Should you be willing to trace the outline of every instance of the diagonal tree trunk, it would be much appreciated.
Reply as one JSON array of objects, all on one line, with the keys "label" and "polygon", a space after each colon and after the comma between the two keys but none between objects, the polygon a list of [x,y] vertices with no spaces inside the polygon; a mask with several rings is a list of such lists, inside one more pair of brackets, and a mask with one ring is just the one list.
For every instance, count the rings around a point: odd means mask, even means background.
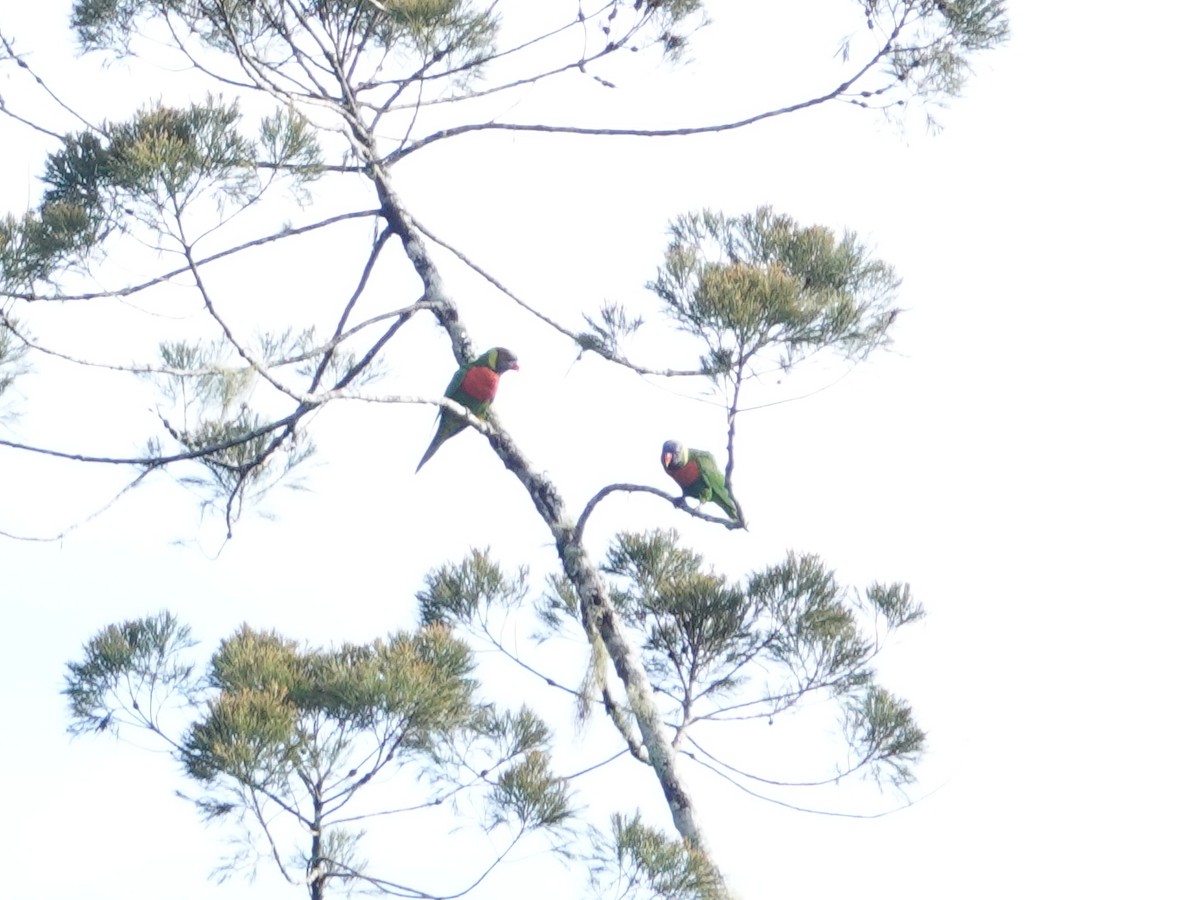
[{"label": "diagonal tree trunk", "polygon": [[[496,454],[525,488],[552,535],[563,571],[578,596],[583,627],[589,636],[599,635],[625,688],[647,758],[658,779],[678,833],[705,860],[712,874],[721,877],[694,814],[693,802],[678,771],[677,756],[667,737],[653,695],[653,688],[635,647],[630,643],[613,606],[606,585],[583,546],[573,518],[567,512],[558,488],[532,466],[494,416],[489,418],[489,440]],[[371,155],[366,161],[377,189],[387,228],[399,237],[425,289],[425,299],[434,305],[435,314],[451,340],[456,359],[464,365],[476,355],[459,317],[457,306],[446,290],[424,242],[405,213],[386,170],[363,131],[357,137]]]}]

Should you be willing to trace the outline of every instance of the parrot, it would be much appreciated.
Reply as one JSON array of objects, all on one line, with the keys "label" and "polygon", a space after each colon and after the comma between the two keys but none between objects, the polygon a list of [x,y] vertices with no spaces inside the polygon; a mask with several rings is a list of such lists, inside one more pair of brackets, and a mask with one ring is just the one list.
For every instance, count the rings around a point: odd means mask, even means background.
[{"label": "parrot", "polygon": [[[494,347],[458,370],[445,390],[444,396],[465,407],[478,417],[484,419],[497,392],[500,375],[506,371],[519,369],[517,358],[510,350],[502,347]],[[444,442],[464,429],[467,424],[464,418],[442,407],[438,415],[437,430],[428,448],[416,468],[418,472]]]},{"label": "parrot", "polygon": [[737,509],[725,485],[725,479],[711,453],[701,450],[685,448],[677,440],[668,440],[663,444],[661,460],[664,470],[683,488],[683,496],[697,499],[702,503],[713,501],[734,521],[738,520]]}]

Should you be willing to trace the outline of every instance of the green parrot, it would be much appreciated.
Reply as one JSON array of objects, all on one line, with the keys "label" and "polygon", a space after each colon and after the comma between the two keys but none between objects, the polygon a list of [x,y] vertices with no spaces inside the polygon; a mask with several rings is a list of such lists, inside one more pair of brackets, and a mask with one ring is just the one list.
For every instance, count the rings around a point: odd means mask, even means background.
[{"label": "green parrot", "polygon": [[712,454],[705,451],[685,448],[678,441],[668,440],[663,444],[661,460],[664,470],[683,488],[683,496],[697,499],[701,503],[714,502],[734,521],[738,520],[737,509],[725,485],[725,479]]},{"label": "green parrot", "polygon": [[[506,371],[519,369],[516,356],[506,348],[494,347],[457,371],[444,392],[446,397],[464,406],[479,418],[484,419],[497,392],[500,375]],[[439,411],[437,430],[427,450],[417,466],[416,472],[429,460],[444,442],[464,429],[467,424],[466,419],[442,407]]]}]

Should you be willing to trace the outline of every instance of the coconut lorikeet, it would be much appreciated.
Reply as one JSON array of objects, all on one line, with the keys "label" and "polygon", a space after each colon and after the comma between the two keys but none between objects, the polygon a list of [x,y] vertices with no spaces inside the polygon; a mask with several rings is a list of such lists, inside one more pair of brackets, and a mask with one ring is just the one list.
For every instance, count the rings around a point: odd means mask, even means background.
[{"label": "coconut lorikeet", "polygon": [[[446,397],[464,406],[479,418],[484,419],[497,392],[500,375],[506,371],[519,369],[516,356],[506,348],[494,347],[457,371],[444,392]],[[467,424],[465,419],[442,407],[439,411],[437,430],[427,450],[417,466],[416,472],[429,460],[444,442],[464,429]]]},{"label": "coconut lorikeet", "polygon": [[734,521],[739,520],[736,507],[725,485],[725,479],[710,452],[683,447],[678,441],[668,440],[663,444],[661,459],[664,470],[683,488],[683,496],[697,499],[701,503],[714,502]]}]

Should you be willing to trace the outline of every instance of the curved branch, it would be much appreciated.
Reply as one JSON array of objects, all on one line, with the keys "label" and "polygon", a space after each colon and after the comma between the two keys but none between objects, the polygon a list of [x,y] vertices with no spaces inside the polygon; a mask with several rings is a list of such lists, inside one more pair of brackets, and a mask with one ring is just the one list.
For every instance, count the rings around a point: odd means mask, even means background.
[{"label": "curved branch", "polygon": [[[430,64],[425,64],[410,75],[394,81],[390,80],[374,83],[364,83],[359,85],[360,90],[371,90],[384,84],[398,83],[402,88],[416,79],[427,80],[450,78],[473,69],[478,69],[498,59],[513,55],[532,46],[552,38],[591,19],[598,18],[603,9],[586,15],[581,14],[573,16],[566,23],[504,50],[498,51],[474,60],[463,65],[453,66],[443,72],[427,76],[423,74]],[[504,85],[497,88],[429,102],[452,102],[459,99],[468,100],[514,85]],[[580,63],[572,63],[570,67],[578,67]],[[526,78],[522,82],[535,80],[535,78]]]},{"label": "curved branch", "polygon": [[404,813],[412,812],[441,805],[456,794],[475,786],[479,783],[477,778],[475,782],[457,785],[432,799],[421,803],[408,806],[380,810],[348,816],[330,817],[326,823],[330,828],[352,822]]},{"label": "curved branch", "polygon": [[24,125],[32,130],[56,139],[61,142],[66,143],[66,136],[45,127],[12,111],[4,101],[2,96],[0,96],[0,112],[12,119]]},{"label": "curved branch", "polygon": [[146,478],[150,475],[153,469],[148,469],[138,474],[130,483],[120,489],[114,496],[93,512],[52,536],[36,536],[16,534],[0,529],[0,536],[11,539],[28,542],[43,542],[50,543],[60,541],[69,534],[92,521],[109,510],[123,497],[134,489]]},{"label": "curved branch", "polygon": [[751,789],[714,765],[685,750],[679,751],[696,763],[708,769],[740,790],[751,796],[796,812],[842,818],[865,819],[874,819],[886,816],[912,806],[915,801],[909,801],[899,806],[876,813],[853,813],[833,811],[799,806]]},{"label": "curved branch", "polygon": [[[836,783],[868,765],[870,761],[869,755],[847,770],[822,780],[809,782],[792,782],[776,780],[758,776],[738,768],[720,759],[705,749],[689,734],[688,741],[704,756],[716,764],[740,776],[762,784],[779,787],[818,787]],[[691,758],[696,758],[687,751],[682,751]]]},{"label": "curved branch", "polygon": [[466,895],[484,881],[509,854],[525,834],[526,828],[522,825],[509,843],[472,883],[460,891],[450,894],[432,894],[388,880],[372,876],[333,860],[323,860],[343,871],[331,872],[332,876],[356,878],[368,883],[380,892],[388,895],[415,898],[422,900],[456,900]]},{"label": "curved branch", "polygon": [[614,754],[599,762],[591,765],[571,774],[562,776],[563,780],[571,780],[590,773],[599,769],[618,759],[629,751],[623,748]]},{"label": "curved branch", "polygon": [[[359,361],[354,364],[322,399],[311,399],[311,395],[300,396],[284,391],[298,400],[299,404],[290,421],[255,459],[239,467],[238,481],[230,491],[226,507],[227,538],[232,538],[233,509],[235,503],[252,472],[263,463],[287,440],[295,434],[300,418],[322,405],[351,383],[373,360],[377,354],[403,325],[410,319],[413,314],[410,310],[407,314],[400,315]],[[261,375],[262,370],[243,354]],[[275,386],[275,381],[268,377],[268,381]],[[467,415],[468,421],[474,417]]]},{"label": "curved branch", "polygon": [[365,289],[369,278],[390,232],[385,229],[374,241],[357,286],[345,306],[334,330],[333,336],[327,344],[329,348],[323,355],[315,370],[310,383],[309,392],[315,391],[320,383],[321,378],[332,359],[334,350],[340,341],[351,312]]},{"label": "curved branch", "polygon": [[[758,698],[725,705],[695,717],[694,722],[702,720],[716,722],[741,721],[752,719],[770,718],[796,706],[805,695],[828,689],[836,690],[852,678],[878,656],[882,649],[881,645],[877,645],[852,669],[820,681],[811,676],[805,684],[799,684],[793,689],[781,694],[773,694]],[[764,711],[741,715],[726,715],[734,710],[747,709],[764,705],[772,704],[771,708]]]},{"label": "curved branch", "polygon": [[393,152],[384,158],[383,164],[387,166],[432,143],[474,131],[497,130],[602,136],[655,137],[684,136],[735,130],[763,121],[813,107],[840,97],[848,91],[882,59],[890,52],[902,26],[898,25],[881,49],[850,78],[825,94],[783,107],[754,114],[737,120],[717,124],[666,129],[629,129],[519,123],[485,122],[458,126],[440,130]]},{"label": "curved branch", "polygon": [[[29,75],[48,97],[58,106],[83,124],[88,129],[100,133],[104,133],[102,129],[97,128],[93,125],[78,112],[59,97],[57,93],[17,54],[11,40],[0,32],[0,44],[11,60],[20,68],[26,71]],[[63,140],[63,136],[29,122],[7,110],[2,100],[0,100],[0,107],[4,112],[43,133]]]},{"label": "curved branch", "polygon": [[[585,54],[575,61],[531,75],[516,78],[508,82],[484,89],[427,100],[426,105],[453,103],[474,100],[561,75],[576,70],[584,74],[587,65],[624,48],[645,22],[644,18],[618,40],[607,41],[603,49],[590,55]],[[515,53],[590,20],[599,18],[605,7],[601,7],[594,12],[586,15],[581,14],[567,23],[517,46],[473,62],[466,66],[460,66],[426,78],[421,81],[450,76],[472,68],[481,68],[495,59]],[[398,110],[415,108],[416,104],[397,104],[394,108]],[[596,76],[591,77],[608,87],[615,86]],[[363,85],[368,90],[379,85]],[[402,82],[400,86],[404,86],[409,82]],[[420,77],[418,72],[413,78]]]},{"label": "curved branch", "polygon": [[497,279],[471,260],[467,255],[436,235],[414,218],[410,216],[413,227],[432,242],[445,249],[526,311],[533,315],[552,328],[575,342],[577,338],[576,333],[544,314],[512,292]]},{"label": "curved branch", "polygon": [[709,515],[687,505],[685,497],[677,497],[660,489],[648,486],[628,483],[617,483],[604,487],[588,501],[578,519],[576,526],[576,535],[581,540],[584,527],[597,504],[608,495],[618,491],[634,493],[643,492],[659,496],[678,508],[701,520],[723,525],[732,531],[744,527],[742,522],[734,522],[727,518]]},{"label": "curved branch", "polygon": [[170,12],[165,10],[162,19],[177,49],[193,68],[220,84],[238,88],[253,89],[254,84],[241,82],[223,75],[200,62],[192,52],[187,49],[186,42],[179,35]]},{"label": "curved branch", "polygon": [[[21,331],[15,322],[0,309],[0,324],[27,348],[42,354],[81,366],[138,375],[164,375],[186,377],[221,374],[227,371],[226,367],[216,366],[181,369],[169,366],[110,363],[86,359],[49,348]],[[419,300],[410,305],[373,316],[347,329],[338,336],[323,344],[296,355],[272,361],[266,365],[271,368],[295,365],[327,354],[347,339],[372,325],[394,318],[408,318],[416,311],[432,308],[426,301]],[[358,396],[344,390],[332,391],[322,396],[311,392],[303,398],[319,403],[338,398],[363,400],[378,399]],[[394,402],[409,402],[404,399]]]},{"label": "curved branch", "polygon": [[[347,329],[336,338],[319,347],[314,348],[299,355],[279,360],[272,364],[280,366],[296,364],[325,354],[342,342],[357,333],[372,325],[393,318],[411,318],[412,314],[418,311],[432,309],[432,305],[422,298],[409,305],[370,317]],[[337,391],[340,396],[351,397],[346,391]],[[334,399],[332,390],[328,399]]]},{"label": "curved branch", "polygon": [[478,628],[478,633],[482,634],[495,649],[519,667],[551,687],[568,693],[578,701],[590,701],[582,692],[560,683],[555,679],[539,671],[533,666],[522,659],[514,652],[508,649],[499,638],[495,636],[485,624],[480,624]]},{"label": "curved branch", "polygon": [[281,874],[289,884],[298,885],[302,882],[293,877],[285,865],[276,840],[270,828],[270,821],[262,808],[258,792],[250,790],[250,805],[256,820],[266,837],[274,861]]},{"label": "curved branch", "polygon": [[230,325],[217,310],[214,302],[195,263],[192,253],[192,244],[184,242],[183,253],[205,308],[239,356],[264,380],[281,393],[298,402],[303,402],[303,398],[293,389],[289,387],[271,373],[266,363],[236,338]]},{"label": "curved branch", "polygon": [[[286,227],[274,234],[252,240],[195,260],[193,265],[197,268],[251,248],[315,230],[346,220],[380,215],[378,208],[336,215],[322,221],[299,227]],[[190,271],[193,266],[185,265],[144,282],[115,290],[66,295],[41,296],[33,292],[21,293],[5,293],[4,296],[30,301],[50,301],[63,302],[125,297],[142,291]]]},{"label": "curved branch", "polygon": [[653,369],[639,365],[612,351],[588,342],[585,347],[580,334],[557,322],[522,299],[497,279],[472,260],[464,253],[431,232],[423,225],[410,216],[413,227],[431,241],[452,254],[477,274],[523,309],[556,331],[570,339],[580,350],[580,355],[590,350],[605,359],[642,375],[654,375],[668,377],[687,377],[702,376],[708,374],[701,370]]},{"label": "curved branch", "polygon": [[196,459],[203,456],[226,450],[270,433],[295,421],[304,413],[299,410],[237,437],[198,449],[164,456],[109,457],[67,452],[0,438],[0,446],[61,459],[87,463],[146,466],[152,468],[162,467],[177,462]]}]

